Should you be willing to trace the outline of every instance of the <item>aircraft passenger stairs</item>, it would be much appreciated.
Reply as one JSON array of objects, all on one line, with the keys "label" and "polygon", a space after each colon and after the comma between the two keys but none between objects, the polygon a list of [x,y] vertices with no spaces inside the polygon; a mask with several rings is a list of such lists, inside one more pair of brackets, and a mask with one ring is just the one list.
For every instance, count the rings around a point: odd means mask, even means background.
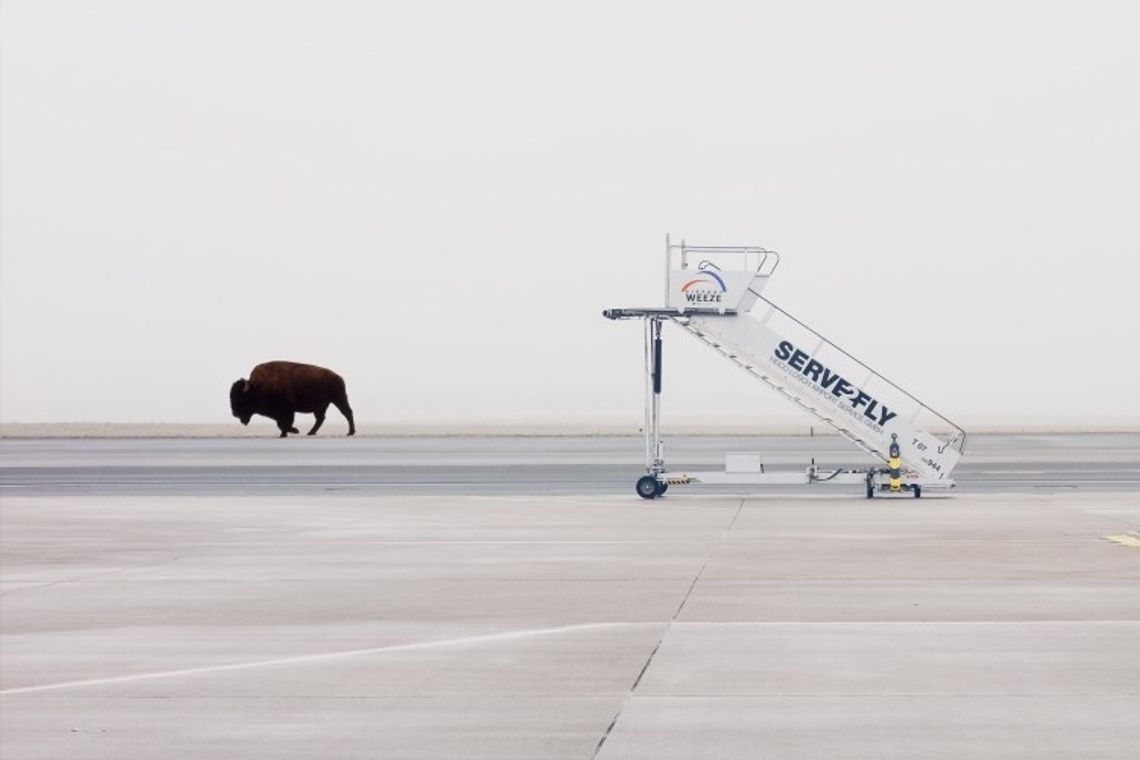
[{"label": "aircraft passenger stairs", "polygon": [[[653,389],[646,405],[647,470],[661,482],[690,482],[680,477],[664,477],[665,469],[659,428],[661,380],[661,323],[669,320],[882,463],[893,467],[892,479],[905,478],[918,496],[922,487],[952,487],[951,473],[965,450],[966,431],[761,295],[779,263],[779,255],[763,248],[672,245],[667,240],[666,251],[666,308],[608,309],[604,315],[612,319],[641,318],[646,321],[647,388]],[[739,477],[726,481],[705,473],[691,478],[699,482],[765,482],[773,479]],[[809,470],[808,481],[824,479]],[[873,475],[867,475],[869,496]]]}]

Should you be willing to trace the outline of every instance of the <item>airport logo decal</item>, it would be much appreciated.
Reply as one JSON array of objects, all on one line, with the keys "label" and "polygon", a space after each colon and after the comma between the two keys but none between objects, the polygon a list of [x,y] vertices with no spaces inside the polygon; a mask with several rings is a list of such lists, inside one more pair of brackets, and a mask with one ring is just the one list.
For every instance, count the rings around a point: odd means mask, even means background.
[{"label": "airport logo decal", "polygon": [[881,430],[883,426],[898,415],[885,405],[812,357],[785,339],[775,348],[772,362],[783,369],[790,371],[793,376],[821,396],[830,395],[848,404],[846,411],[866,424]]},{"label": "airport logo decal", "polygon": [[723,299],[723,294],[727,291],[727,287],[722,277],[715,271],[716,267],[708,262],[702,262],[699,267],[700,271],[697,277],[687,282],[681,287],[681,291],[688,303],[721,303]]}]

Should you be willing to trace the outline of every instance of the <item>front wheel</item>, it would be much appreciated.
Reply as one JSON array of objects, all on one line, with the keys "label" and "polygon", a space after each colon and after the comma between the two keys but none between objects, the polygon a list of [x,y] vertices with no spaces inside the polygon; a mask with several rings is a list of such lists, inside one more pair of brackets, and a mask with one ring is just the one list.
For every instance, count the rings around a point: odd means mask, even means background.
[{"label": "front wheel", "polygon": [[645,499],[653,499],[659,494],[659,485],[657,480],[654,476],[648,475],[640,478],[637,482],[636,487],[636,491],[638,495]]}]

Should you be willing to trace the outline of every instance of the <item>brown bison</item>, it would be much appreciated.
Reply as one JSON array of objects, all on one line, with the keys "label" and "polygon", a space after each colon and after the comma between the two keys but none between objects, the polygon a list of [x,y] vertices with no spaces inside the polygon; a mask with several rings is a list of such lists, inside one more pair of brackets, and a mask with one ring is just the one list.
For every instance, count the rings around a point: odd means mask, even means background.
[{"label": "brown bison", "polygon": [[246,426],[254,414],[260,414],[276,421],[283,439],[289,433],[300,433],[293,425],[295,413],[314,413],[316,420],[308,435],[314,435],[323,424],[328,406],[332,403],[349,422],[349,437],[355,433],[353,414],[348,402],[344,380],[336,373],[318,366],[284,361],[275,361],[256,365],[247,381],[243,378],[234,382],[230,390],[231,412]]}]

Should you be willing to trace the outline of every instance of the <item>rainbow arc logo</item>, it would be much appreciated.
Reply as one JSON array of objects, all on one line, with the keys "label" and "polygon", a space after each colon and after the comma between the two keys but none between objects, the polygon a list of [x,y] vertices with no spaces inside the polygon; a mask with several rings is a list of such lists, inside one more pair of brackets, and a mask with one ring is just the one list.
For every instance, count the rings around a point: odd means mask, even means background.
[{"label": "rainbow arc logo", "polygon": [[687,292],[692,288],[700,286],[714,287],[718,289],[721,293],[726,292],[727,288],[723,279],[715,272],[710,269],[704,269],[693,279],[685,283],[681,288],[681,292]]}]

